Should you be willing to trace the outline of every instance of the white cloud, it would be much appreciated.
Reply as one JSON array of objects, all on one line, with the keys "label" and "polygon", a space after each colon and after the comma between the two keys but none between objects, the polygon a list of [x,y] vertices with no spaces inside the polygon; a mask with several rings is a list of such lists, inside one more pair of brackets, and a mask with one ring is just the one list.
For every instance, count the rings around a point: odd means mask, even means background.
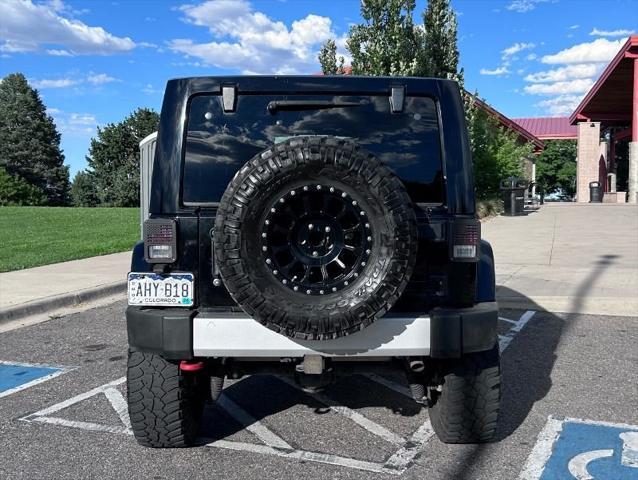
[{"label": "white cloud", "polygon": [[541,62],[548,64],[572,64],[602,62],[609,62],[616,54],[620,49],[625,40],[608,40],[604,38],[599,38],[591,42],[579,44],[563,50],[555,54],[543,56]]},{"label": "white cloud", "polygon": [[505,59],[521,51],[534,48],[536,44],[532,43],[525,43],[523,42],[521,43],[518,42],[507,48],[502,51],[502,58]]},{"label": "white cloud", "polygon": [[97,74],[91,72],[87,77],[68,77],[56,79],[30,79],[29,82],[34,88],[43,89],[68,88],[68,87],[77,86],[86,83],[94,85],[101,85],[113,82],[119,82],[120,80],[103,73]]},{"label": "white cloud", "polygon": [[540,107],[553,116],[566,116],[571,114],[582,100],[582,95],[560,95],[554,98],[542,101],[537,103],[536,106]]},{"label": "white cloud", "polygon": [[152,84],[147,84],[142,88],[142,92],[148,95],[152,95],[156,94],[163,93],[161,90],[157,89],[154,88]]},{"label": "white cloud", "polygon": [[581,26],[577,24],[573,24],[575,25],[571,25],[568,29],[573,30],[577,29]]},{"label": "white cloud", "polygon": [[538,55],[534,53],[531,53],[527,55],[526,58],[528,61],[532,61],[538,58]]},{"label": "white cloud", "polygon": [[244,73],[310,73],[318,70],[317,52],[321,44],[328,39],[338,37],[333,31],[331,18],[310,14],[301,19],[293,21],[289,28],[284,22],[273,20],[261,12],[255,11],[247,1],[220,0],[207,1],[197,5],[184,5],[178,8],[185,16],[184,21],[200,26],[207,27],[213,38],[210,42],[198,43],[190,39],[175,39],[169,42],[170,50],[197,58],[205,64],[223,68],[240,70]]},{"label": "white cloud", "polygon": [[67,112],[63,110],[55,108],[47,108],[47,112],[53,117],[58,129],[63,135],[86,138],[96,135],[96,131],[98,122],[94,114],[82,112]]},{"label": "white cloud", "polygon": [[59,49],[47,49],[46,52],[48,55],[55,56],[65,56],[69,57],[74,55],[73,54],[67,50]]},{"label": "white cloud", "polygon": [[535,105],[552,115],[563,115],[570,114],[577,105],[585,93],[589,91],[609,61],[614,57],[621,47],[623,40],[610,40],[603,38],[599,38],[590,42],[578,44],[553,54],[543,56],[541,60],[544,64],[556,65],[556,68],[530,73],[525,76],[524,81],[531,83],[523,88],[524,93],[549,97]]},{"label": "white cloud", "polygon": [[520,13],[525,13],[535,9],[538,4],[546,3],[552,0],[514,0],[506,6],[506,10],[514,11]]},{"label": "white cloud", "polygon": [[81,81],[81,80],[69,78],[63,78],[59,79],[51,79],[31,80],[30,83],[34,88],[43,89],[68,88],[67,87],[78,85]]},{"label": "white cloud", "polygon": [[128,51],[136,47],[135,43],[129,37],[118,37],[108,32],[101,27],[89,26],[82,21],[64,16],[73,14],[78,11],[69,12],[65,5],[61,2],[55,2],[47,4],[35,4],[30,0],[1,0],[0,5],[0,40],[0,51],[7,52],[33,52],[45,50],[52,55],[59,55],[62,50],[74,55],[93,54],[106,55]]},{"label": "white cloud", "polygon": [[592,31],[588,34],[592,36],[609,37],[626,37],[633,34],[635,30],[623,29],[619,29],[610,31],[608,30],[600,30],[594,27]]},{"label": "white cloud", "polygon": [[119,81],[119,80],[113,77],[103,73],[99,74],[93,74],[89,75],[86,79],[87,82],[95,85],[99,85],[112,82]]},{"label": "white cloud", "polygon": [[590,90],[594,83],[593,79],[575,79],[577,80],[564,81],[549,83],[539,83],[525,86],[524,89],[525,93],[540,95],[550,95],[583,94]]},{"label": "white cloud", "polygon": [[479,71],[481,75],[496,76],[500,76],[505,75],[510,73],[510,71],[505,66],[501,66],[493,70],[483,68]]},{"label": "white cloud", "polygon": [[570,65],[551,70],[543,71],[530,74],[525,77],[525,81],[536,83],[548,83],[566,81],[577,79],[590,79],[598,76],[598,75],[604,67],[604,64],[596,63],[590,64],[582,64]]}]

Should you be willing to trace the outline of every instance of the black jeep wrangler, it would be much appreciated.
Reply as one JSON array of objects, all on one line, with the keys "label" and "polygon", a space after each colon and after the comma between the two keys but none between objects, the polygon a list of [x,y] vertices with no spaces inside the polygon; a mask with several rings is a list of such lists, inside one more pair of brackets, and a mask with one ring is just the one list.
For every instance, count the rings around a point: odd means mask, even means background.
[{"label": "black jeep wrangler", "polygon": [[334,76],[237,77],[180,78],[167,83],[155,152],[148,219],[143,227],[143,241],[135,247],[129,276],[127,322],[130,351],[128,362],[128,402],[132,428],[139,443],[154,447],[178,447],[194,443],[205,402],[220,395],[224,379],[262,373],[292,376],[304,390],[322,389],[339,375],[375,372],[403,371],[415,401],[428,406],[434,431],[443,442],[456,443],[491,441],[495,433],[500,401],[500,375],[493,256],[489,244],[480,239],[480,224],[476,217],[472,165],[461,97],[457,83],[441,79]]}]

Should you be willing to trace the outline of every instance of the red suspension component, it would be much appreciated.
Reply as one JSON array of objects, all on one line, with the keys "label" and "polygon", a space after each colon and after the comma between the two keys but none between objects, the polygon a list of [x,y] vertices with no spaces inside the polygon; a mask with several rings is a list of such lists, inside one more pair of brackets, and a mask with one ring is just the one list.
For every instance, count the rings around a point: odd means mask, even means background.
[{"label": "red suspension component", "polygon": [[192,361],[182,360],[180,363],[180,370],[183,371],[190,372],[194,372],[199,371],[205,368],[205,363],[200,361]]}]

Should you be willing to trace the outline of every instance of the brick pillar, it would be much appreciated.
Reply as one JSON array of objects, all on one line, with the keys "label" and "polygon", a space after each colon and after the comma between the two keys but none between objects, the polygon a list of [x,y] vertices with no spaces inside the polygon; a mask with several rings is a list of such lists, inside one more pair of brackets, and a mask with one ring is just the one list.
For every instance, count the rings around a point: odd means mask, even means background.
[{"label": "brick pillar", "polygon": [[580,203],[586,203],[590,201],[589,190],[589,182],[595,181],[599,181],[599,161],[601,152],[600,145],[600,122],[582,122],[578,124],[578,152],[577,175],[577,201]]}]

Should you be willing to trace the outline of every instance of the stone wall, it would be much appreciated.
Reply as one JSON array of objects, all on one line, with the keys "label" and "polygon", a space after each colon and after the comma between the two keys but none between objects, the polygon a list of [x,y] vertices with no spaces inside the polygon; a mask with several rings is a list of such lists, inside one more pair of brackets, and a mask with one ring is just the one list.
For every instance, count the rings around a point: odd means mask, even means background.
[{"label": "stone wall", "polygon": [[589,182],[595,181],[599,181],[599,164],[601,156],[600,127],[600,122],[582,122],[578,124],[578,155],[577,178],[577,201],[581,203],[586,203],[590,201],[589,190]]}]

